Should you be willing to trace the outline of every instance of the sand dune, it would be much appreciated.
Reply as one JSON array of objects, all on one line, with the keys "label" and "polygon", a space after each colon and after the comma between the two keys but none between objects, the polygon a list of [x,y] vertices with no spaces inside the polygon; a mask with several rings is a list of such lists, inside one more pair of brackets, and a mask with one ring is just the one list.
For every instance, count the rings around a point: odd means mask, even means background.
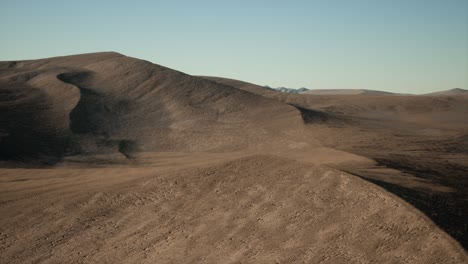
[{"label": "sand dune", "polygon": [[467,213],[467,172],[468,98],[461,96],[392,96],[376,94],[336,95],[288,94],[241,81],[214,77],[196,77],[141,60],[110,52],[87,54],[28,61],[0,62],[0,181],[0,263],[355,263],[466,263]]},{"label": "sand dune", "polygon": [[[356,154],[374,160],[378,166],[361,166],[353,162],[348,166],[338,166],[338,167],[379,185],[403,198],[425,213],[440,226],[468,248],[468,228],[466,221],[468,209],[468,180],[465,176],[468,172],[468,147],[465,139],[468,134],[468,98],[464,96],[408,96],[404,95],[386,96],[361,95],[350,96],[299,95],[280,93],[269,93],[263,95],[276,100],[298,106],[303,109],[317,111],[326,117],[307,124],[308,134],[316,139],[324,146]],[[230,84],[241,89],[248,86],[251,91],[260,91],[261,86],[250,84],[237,85],[234,80],[230,80]]]},{"label": "sand dune", "polygon": [[[286,159],[256,155],[213,166],[167,173],[152,169],[118,169],[86,170],[71,178],[67,169],[7,171],[2,180],[2,185],[10,190],[2,195],[2,226],[11,228],[1,230],[5,247],[1,262],[16,263],[42,262],[49,263],[81,261],[85,262],[166,263],[182,262],[199,263],[230,263],[234,262],[257,263],[277,262],[284,263],[302,262],[313,263],[406,262],[421,263],[462,263],[466,257],[461,249],[419,212],[399,199],[364,181],[332,169],[306,165]],[[54,185],[45,187],[42,182],[51,175],[56,180]],[[20,175],[30,188],[24,189],[15,180]],[[23,225],[11,226],[12,219]]]},{"label": "sand dune", "polygon": [[[283,119],[287,122],[288,129],[301,129],[302,124],[300,112],[292,106],[281,104],[260,96],[255,96],[231,87],[191,76],[144,61],[131,58],[115,53],[98,53],[15,63],[2,63],[4,69],[0,76],[0,84],[4,95],[0,108],[9,115],[1,115],[4,133],[8,135],[2,138],[2,156],[13,159],[25,159],[43,157],[45,162],[54,162],[65,155],[88,153],[109,153],[119,151],[129,157],[133,151],[191,151],[237,149],[246,147],[254,142],[260,142],[271,136],[281,137]],[[32,108],[35,114],[27,114]]]}]

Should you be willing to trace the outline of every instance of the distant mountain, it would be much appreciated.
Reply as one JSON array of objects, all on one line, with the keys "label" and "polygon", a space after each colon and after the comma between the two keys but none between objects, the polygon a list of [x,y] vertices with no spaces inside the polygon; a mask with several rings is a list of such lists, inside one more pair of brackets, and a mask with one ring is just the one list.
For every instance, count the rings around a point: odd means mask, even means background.
[{"label": "distant mountain", "polygon": [[278,91],[281,92],[287,93],[298,94],[303,93],[308,91],[310,90],[304,87],[296,89],[294,88],[288,88],[284,87],[272,88],[268,86],[264,86],[267,88],[273,89]]},{"label": "distant mountain", "polygon": [[425,94],[423,95],[434,96],[447,96],[464,95],[468,95],[468,90],[459,88],[455,88],[451,89],[442,91]]},{"label": "distant mountain", "polygon": [[395,93],[374,90],[358,89],[313,89],[315,90],[310,90],[303,92],[303,94],[318,95],[391,95]]}]

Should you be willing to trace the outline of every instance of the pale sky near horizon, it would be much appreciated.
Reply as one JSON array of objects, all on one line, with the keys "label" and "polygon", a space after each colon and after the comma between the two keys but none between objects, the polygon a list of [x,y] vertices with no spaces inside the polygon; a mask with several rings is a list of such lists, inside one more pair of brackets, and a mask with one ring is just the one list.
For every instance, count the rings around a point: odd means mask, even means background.
[{"label": "pale sky near horizon", "polygon": [[468,88],[468,0],[311,0],[271,1],[249,0],[229,1],[225,0],[171,1],[104,1],[0,0],[0,61],[30,59],[102,51],[112,51],[143,59],[194,75],[208,75],[232,78],[274,87],[284,86],[292,88],[307,87],[313,89],[371,89],[405,93],[424,93],[454,88]]}]

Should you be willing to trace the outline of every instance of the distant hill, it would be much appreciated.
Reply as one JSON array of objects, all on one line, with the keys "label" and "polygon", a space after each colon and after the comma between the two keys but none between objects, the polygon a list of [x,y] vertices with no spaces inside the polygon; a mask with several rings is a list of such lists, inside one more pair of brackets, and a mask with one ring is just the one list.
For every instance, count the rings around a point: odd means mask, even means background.
[{"label": "distant hill", "polygon": [[447,96],[464,95],[468,95],[468,90],[459,88],[455,88],[451,89],[442,91],[425,94],[423,95],[434,96]]},{"label": "distant hill", "polygon": [[315,90],[311,90],[303,92],[303,94],[318,95],[391,95],[395,93],[374,90],[358,89],[313,89]]}]

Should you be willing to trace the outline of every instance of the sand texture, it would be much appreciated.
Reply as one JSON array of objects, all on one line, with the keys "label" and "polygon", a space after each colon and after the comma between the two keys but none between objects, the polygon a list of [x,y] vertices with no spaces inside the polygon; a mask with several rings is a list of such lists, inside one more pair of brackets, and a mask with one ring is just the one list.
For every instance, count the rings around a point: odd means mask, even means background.
[{"label": "sand texture", "polygon": [[193,76],[145,61],[110,52],[106,52],[24,61],[0,62],[0,232],[0,263],[467,263],[468,219],[468,96],[458,90],[420,96],[375,93],[367,91],[350,94],[287,94],[253,84],[225,78]]}]

